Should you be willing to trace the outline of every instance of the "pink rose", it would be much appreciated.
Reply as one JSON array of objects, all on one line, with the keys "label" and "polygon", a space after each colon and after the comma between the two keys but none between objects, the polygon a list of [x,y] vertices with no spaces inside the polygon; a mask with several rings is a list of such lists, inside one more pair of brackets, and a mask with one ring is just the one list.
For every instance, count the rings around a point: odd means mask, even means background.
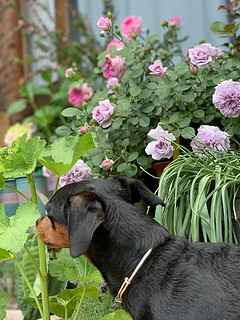
[{"label": "pink rose", "polygon": [[78,182],[82,180],[89,179],[91,176],[91,171],[90,167],[85,164],[82,160],[78,160],[76,163],[67,173],[60,177],[59,184],[62,187],[68,184]]},{"label": "pink rose", "polygon": [[145,149],[145,152],[149,155],[151,155],[154,160],[159,160],[165,158],[171,158],[173,154],[174,149],[172,145],[171,146],[171,141],[175,140],[176,139],[173,134],[172,134],[167,131],[163,130],[161,126],[159,126],[155,129],[151,129],[148,134],[148,136],[156,140],[149,143]]},{"label": "pink rose", "polygon": [[53,173],[48,169],[44,166],[42,168],[44,178],[45,177],[50,177]]},{"label": "pink rose", "polygon": [[65,75],[68,79],[68,77],[72,77],[74,75],[74,71],[73,68],[70,68],[65,71]]},{"label": "pink rose", "polygon": [[153,74],[159,77],[161,77],[166,73],[167,69],[167,67],[163,67],[162,62],[160,60],[156,60],[153,65],[151,65],[147,68],[151,71],[150,74]]},{"label": "pink rose", "polygon": [[76,107],[80,108],[81,107],[82,107],[83,102],[89,100],[89,98],[93,95],[93,91],[91,87],[88,87],[86,83],[83,83],[82,87],[80,87],[80,84],[76,85],[75,87],[70,89],[68,92],[68,101]]},{"label": "pink rose", "polygon": [[111,104],[108,98],[107,100],[101,101],[99,102],[99,106],[97,106],[93,109],[92,113],[93,119],[94,119],[104,128],[106,128],[110,126],[111,124],[111,115],[112,115],[114,111],[114,107]]},{"label": "pink rose", "polygon": [[122,33],[130,42],[132,39],[133,34],[137,35],[141,33],[142,31],[141,17],[133,16],[129,16],[122,22],[121,27]]},{"label": "pink rose", "polygon": [[168,20],[169,25],[172,26],[178,26],[180,24],[181,18],[180,17],[176,17],[176,16]]},{"label": "pink rose", "polygon": [[190,66],[189,69],[191,73],[196,75],[197,73],[196,68],[194,66]]},{"label": "pink rose", "polygon": [[109,50],[110,48],[115,46],[117,48],[115,49],[119,51],[122,50],[124,48],[124,44],[123,43],[116,39],[114,39],[114,40],[110,42],[107,46],[106,50]]},{"label": "pink rose", "polygon": [[110,29],[111,23],[110,19],[107,16],[106,18],[102,17],[98,20],[97,25],[101,30],[106,31]]},{"label": "pink rose", "polygon": [[191,49],[189,49],[189,56],[191,63],[198,66],[198,68],[203,68],[209,66],[210,62],[211,64],[213,60],[213,57],[218,58],[222,55],[221,49],[213,47],[208,43],[203,43]]},{"label": "pink rose", "polygon": [[108,159],[107,159],[103,161],[101,165],[101,167],[105,170],[109,170],[112,166],[112,162]]},{"label": "pink rose", "polygon": [[[113,78],[109,78],[106,86],[108,89],[115,86],[119,86],[119,82],[118,78],[114,77]],[[107,92],[111,94],[112,92],[113,94],[113,89],[112,91],[111,89]]]},{"label": "pink rose", "polygon": [[84,126],[79,129],[79,133],[83,135],[84,133],[85,135],[87,131],[87,127]]},{"label": "pink rose", "polygon": [[121,79],[123,75],[126,70],[126,68],[125,64],[126,60],[120,56],[117,56],[113,58],[110,57],[110,55],[109,53],[106,57],[106,61],[105,62],[101,67],[106,69],[103,72],[103,77],[109,79],[114,77],[120,79]]}]

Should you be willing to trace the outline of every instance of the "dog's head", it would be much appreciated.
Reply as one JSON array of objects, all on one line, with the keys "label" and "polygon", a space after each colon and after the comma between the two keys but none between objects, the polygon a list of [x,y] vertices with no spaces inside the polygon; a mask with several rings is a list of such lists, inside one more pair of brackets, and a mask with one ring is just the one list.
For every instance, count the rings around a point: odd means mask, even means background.
[{"label": "dog's head", "polygon": [[38,235],[48,246],[56,248],[66,248],[70,247],[70,253],[72,257],[77,257],[87,252],[90,245],[95,230],[105,221],[109,206],[118,201],[125,201],[132,204],[138,202],[142,199],[150,206],[155,206],[159,204],[164,205],[161,199],[150,191],[143,183],[137,180],[123,177],[111,179],[96,179],[86,180],[76,183],[70,184],[58,190],[46,205],[46,209],[47,215],[38,221],[37,225]]}]

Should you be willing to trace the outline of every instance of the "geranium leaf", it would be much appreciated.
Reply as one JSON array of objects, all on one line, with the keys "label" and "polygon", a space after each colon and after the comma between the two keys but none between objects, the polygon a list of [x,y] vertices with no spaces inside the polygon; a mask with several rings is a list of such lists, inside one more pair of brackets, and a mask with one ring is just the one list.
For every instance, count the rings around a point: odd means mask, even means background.
[{"label": "geranium leaf", "polygon": [[2,249],[9,250],[15,253],[20,251],[23,247],[29,235],[28,230],[30,227],[34,226],[37,219],[40,218],[40,214],[37,205],[30,202],[23,204],[17,208],[16,215],[11,217],[10,218],[6,217],[4,210],[3,205],[0,206],[0,246]]},{"label": "geranium leaf", "polygon": [[0,148],[0,167],[4,168],[3,174],[4,178],[9,178],[29,174],[35,170],[37,162],[38,157],[45,145],[45,140],[41,140],[37,137],[27,140],[26,139],[26,134],[20,137],[19,137],[13,142],[11,147]]},{"label": "geranium leaf", "polygon": [[104,282],[101,275],[97,268],[92,265],[84,256],[74,259],[70,255],[68,249],[62,249],[57,255],[58,259],[51,261],[49,265],[49,271],[51,275],[62,281],[69,280],[67,281],[74,280],[80,280],[84,282],[91,280],[94,280],[99,283]]},{"label": "geranium leaf", "polygon": [[57,140],[52,144],[47,146],[42,152],[38,160],[42,164],[58,177],[60,177],[64,174],[68,172],[79,159],[87,150],[92,149],[94,145],[92,137],[90,133],[88,133],[80,137],[79,136],[73,137],[64,137]]}]

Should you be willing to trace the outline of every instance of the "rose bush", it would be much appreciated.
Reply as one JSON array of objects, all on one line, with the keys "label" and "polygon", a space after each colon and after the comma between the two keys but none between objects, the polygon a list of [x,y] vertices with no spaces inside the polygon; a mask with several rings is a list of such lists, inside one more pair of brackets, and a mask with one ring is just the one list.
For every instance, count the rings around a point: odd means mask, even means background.
[{"label": "rose bush", "polygon": [[[142,20],[135,16],[127,17],[121,25],[120,30],[109,15],[111,22],[109,29],[101,32],[101,36],[114,36],[114,38],[99,56],[98,66],[94,72],[106,79],[104,86],[99,87],[81,109],[66,108],[62,113],[67,119],[72,119],[71,134],[83,134],[88,131],[93,134],[96,148],[88,152],[84,161],[92,168],[93,174],[125,174],[129,176],[138,176],[143,171],[139,168],[149,169],[154,161],[171,158],[175,147],[173,142],[177,141],[190,148],[191,139],[195,137],[199,128],[198,137],[202,134],[203,128],[208,128],[208,136],[210,140],[210,128],[218,127],[216,135],[223,131],[229,139],[232,135],[236,140],[240,137],[239,98],[239,39],[237,35],[237,20],[239,9],[234,1],[226,7],[219,9],[227,9],[232,22],[224,27],[221,23],[211,25],[213,32],[229,35],[236,35],[231,43],[225,43],[219,48],[215,47],[208,43],[200,43],[187,50],[187,54],[182,53],[181,44],[185,39],[179,39],[180,18],[176,17],[162,22],[163,29],[162,40],[156,35],[148,36],[148,32],[143,33]],[[163,132],[168,132],[170,136],[151,137],[151,131],[160,127]],[[106,159],[111,160],[111,165],[108,170],[103,169],[102,163]],[[220,140],[218,146],[222,144],[224,148],[228,149],[228,142]]]}]

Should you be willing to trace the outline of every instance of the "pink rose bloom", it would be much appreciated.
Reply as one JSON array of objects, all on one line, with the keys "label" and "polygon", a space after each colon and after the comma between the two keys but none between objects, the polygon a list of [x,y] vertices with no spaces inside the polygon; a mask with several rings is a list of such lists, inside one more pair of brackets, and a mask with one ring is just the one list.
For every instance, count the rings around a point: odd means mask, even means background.
[{"label": "pink rose bloom", "polygon": [[162,62],[160,60],[156,60],[153,65],[151,65],[147,68],[151,71],[150,74],[153,74],[159,77],[165,76],[163,75],[166,73],[167,69],[167,67],[163,67]]},{"label": "pink rose bloom", "polygon": [[189,69],[191,73],[196,75],[197,73],[196,68],[194,66],[190,66]]},{"label": "pink rose bloom", "polygon": [[215,107],[219,109],[219,110],[225,117],[234,118],[240,116],[240,82],[232,81],[232,79],[221,82],[221,83],[215,87],[215,91],[213,95],[213,103]]},{"label": "pink rose bloom", "polygon": [[48,169],[44,166],[42,168],[44,178],[45,177],[50,177],[53,173]]},{"label": "pink rose bloom", "polygon": [[93,119],[94,119],[104,128],[106,128],[110,126],[111,124],[111,115],[112,115],[114,111],[114,107],[111,104],[108,98],[107,100],[101,101],[99,102],[99,106],[97,106],[93,109],[92,113]]},{"label": "pink rose bloom", "polygon": [[70,68],[65,71],[65,75],[68,79],[68,77],[72,77],[74,75],[74,71],[73,68]]},{"label": "pink rose bloom", "polygon": [[101,165],[101,167],[105,170],[109,170],[112,166],[112,162],[108,159],[107,159],[103,161]]},{"label": "pink rose bloom", "polygon": [[80,128],[79,131],[80,134],[86,134],[87,130],[87,127],[84,126]]},{"label": "pink rose bloom", "polygon": [[230,147],[230,141],[226,132],[221,131],[218,127],[214,126],[205,125],[201,125],[199,129],[198,128],[198,133],[196,137],[194,138],[190,144],[194,152],[203,152],[203,148],[204,149],[208,146],[214,150],[218,150],[222,152],[226,152]]},{"label": "pink rose bloom", "polygon": [[193,47],[195,48],[189,49],[189,56],[191,63],[198,66],[198,68],[203,68],[209,66],[210,62],[211,64],[213,60],[213,57],[217,58],[221,56],[222,52],[221,53],[221,49],[213,47],[208,43],[203,43],[203,44]]},{"label": "pink rose bloom", "polygon": [[103,77],[109,79],[115,77],[113,78],[118,78],[120,81],[123,75],[126,70],[126,68],[125,64],[126,60],[120,56],[117,56],[113,58],[110,57],[110,54],[108,54],[105,62],[101,67],[106,69],[103,72]]},{"label": "pink rose bloom", "polygon": [[110,29],[111,23],[110,19],[107,16],[106,18],[102,17],[98,20],[97,25],[101,30],[106,31]]},{"label": "pink rose bloom", "polygon": [[142,32],[142,28],[141,17],[133,16],[129,16],[122,22],[121,26],[122,34],[130,41],[132,40],[132,36],[133,34],[137,35],[141,33]]},{"label": "pink rose bloom", "polygon": [[171,146],[171,141],[176,140],[176,139],[173,134],[169,133],[170,132],[163,130],[162,126],[157,126],[157,128],[155,129],[151,129],[148,134],[148,136],[156,140],[149,143],[145,149],[145,152],[149,155],[151,155],[154,160],[159,160],[165,158],[171,158],[173,154],[174,149],[172,145]]},{"label": "pink rose bloom", "polygon": [[82,107],[83,102],[89,100],[89,98],[93,95],[93,91],[91,87],[88,87],[86,83],[83,83],[82,87],[80,87],[80,84],[76,85],[75,87],[70,89],[68,92],[68,101],[76,107],[80,108],[81,107]]},{"label": "pink rose bloom", "polygon": [[62,187],[68,184],[78,182],[82,180],[89,179],[91,176],[91,171],[90,167],[85,164],[82,160],[78,160],[76,163],[67,173],[60,177],[59,184]]},{"label": "pink rose bloom", "polygon": [[117,48],[115,49],[119,51],[122,50],[124,48],[124,44],[120,41],[116,39],[114,39],[114,40],[110,42],[107,46],[106,50],[109,50],[110,48],[115,46]]},{"label": "pink rose bloom", "polygon": [[[106,86],[108,89],[115,86],[119,86],[119,82],[118,78],[114,77],[113,78],[109,78]],[[107,92],[111,94],[112,92],[113,94],[113,89],[112,91],[111,89]]]},{"label": "pink rose bloom", "polygon": [[178,26],[180,24],[181,18],[180,17],[176,17],[176,16],[168,20],[169,25],[174,26]]}]

